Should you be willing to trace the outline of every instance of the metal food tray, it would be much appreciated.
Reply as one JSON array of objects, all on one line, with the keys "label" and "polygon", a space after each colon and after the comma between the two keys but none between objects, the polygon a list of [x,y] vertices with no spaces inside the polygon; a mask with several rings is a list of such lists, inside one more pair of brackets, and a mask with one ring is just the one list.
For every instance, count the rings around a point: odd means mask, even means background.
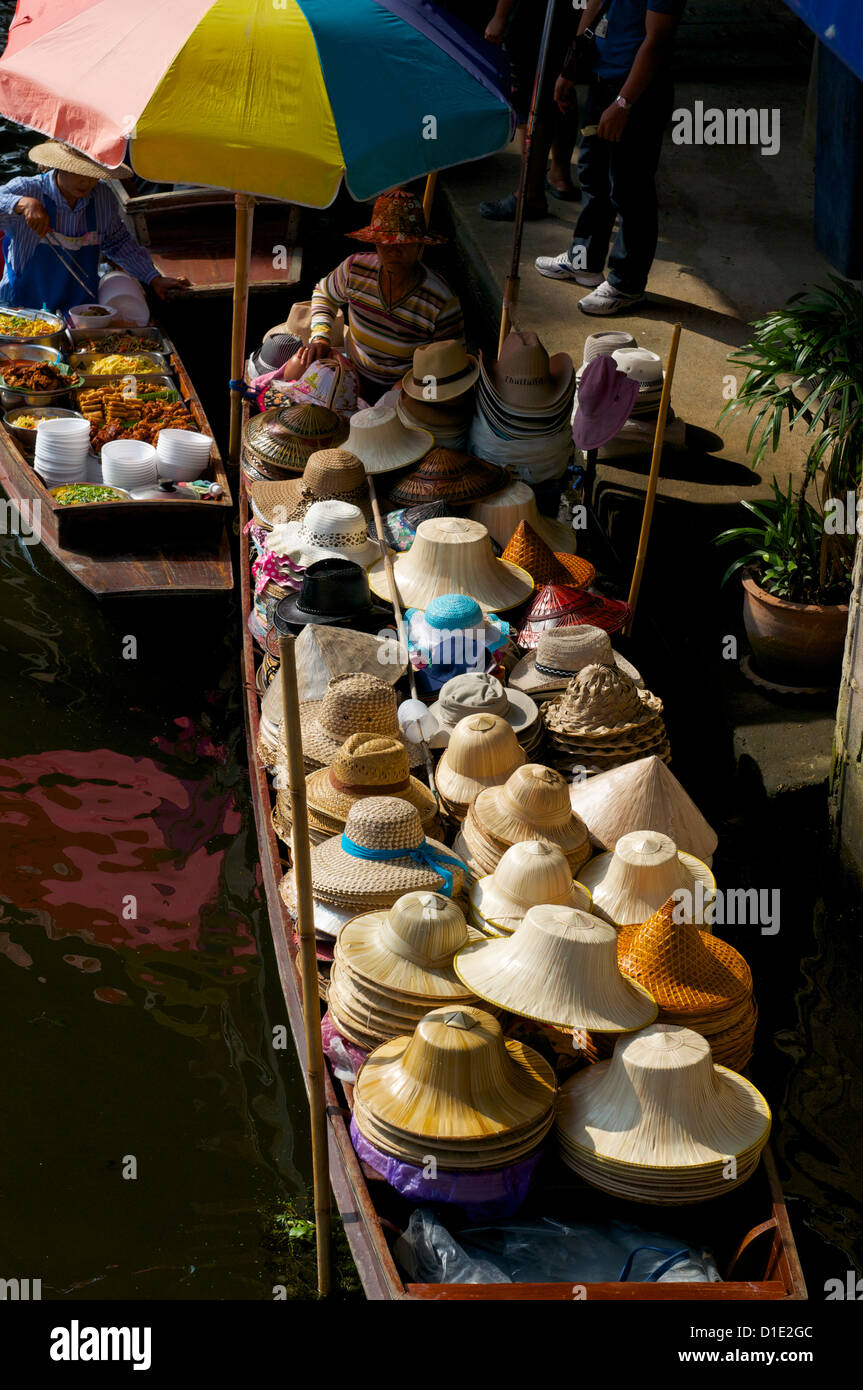
[{"label": "metal food tray", "polygon": [[154,326],[124,328],[113,325],[106,328],[94,329],[68,328],[68,335],[74,345],[90,340],[96,340],[117,334],[126,333],[142,338],[152,343],[151,351],[165,354],[167,346],[162,333],[158,327]]},{"label": "metal food tray", "polygon": [[[169,375],[151,376],[138,375],[136,379],[139,384],[139,396],[144,396],[148,387],[167,387],[173,394],[174,400],[182,402],[188,410],[188,404],[182,401],[182,398],[173,379]],[[123,378],[97,378],[96,382],[80,388],[73,393],[76,399],[76,404],[80,407],[80,402],[79,398],[82,390],[93,389],[93,385],[112,385]]]},{"label": "metal food tray", "polygon": [[106,375],[94,373],[88,370],[93,361],[108,354],[100,353],[74,353],[69,355],[69,363],[84,376],[85,386],[90,387],[120,381],[132,375],[140,382],[157,377],[162,378],[168,373],[168,363],[162,354],[155,352],[142,352],[126,355],[139,357],[152,363],[152,372],[117,372]]},{"label": "metal food tray", "polygon": [[28,308],[17,308],[3,304],[0,308],[0,313],[5,313],[31,319],[40,319],[54,325],[48,332],[33,337],[16,334],[5,334],[0,331],[0,343],[12,343],[35,346],[55,346],[53,340],[64,333],[66,326],[65,321],[62,317],[47,310],[36,310]]}]

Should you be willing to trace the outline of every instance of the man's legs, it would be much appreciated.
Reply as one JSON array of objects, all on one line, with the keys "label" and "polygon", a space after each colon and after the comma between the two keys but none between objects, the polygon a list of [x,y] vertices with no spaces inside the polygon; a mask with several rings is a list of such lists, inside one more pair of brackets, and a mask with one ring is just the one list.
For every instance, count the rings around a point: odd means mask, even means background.
[{"label": "man's legs", "polygon": [[645,288],[658,243],[658,208],[655,178],[661,151],[664,130],[673,108],[673,90],[668,79],[659,79],[634,107],[623,141],[611,146],[610,176],[612,204],[618,215],[619,227],[608,260],[608,281],[619,293],[638,296]]}]

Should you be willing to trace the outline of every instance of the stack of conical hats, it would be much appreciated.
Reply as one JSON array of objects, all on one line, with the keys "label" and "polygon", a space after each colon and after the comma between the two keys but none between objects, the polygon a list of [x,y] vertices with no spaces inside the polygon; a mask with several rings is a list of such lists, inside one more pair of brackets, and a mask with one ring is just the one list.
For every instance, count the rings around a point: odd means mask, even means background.
[{"label": "stack of conical hats", "polygon": [[572,783],[570,793],[572,807],[586,824],[593,842],[604,849],[613,850],[619,838],[637,829],[655,830],[667,835],[678,844],[686,845],[691,853],[710,866],[718,840],[717,835],[675,776],[655,754]]},{"label": "stack of conical hats", "polygon": [[510,724],[501,717],[490,714],[475,714],[459,721],[452,733],[435,772],[435,783],[443,813],[451,824],[460,824],[467,814],[471,802],[485,789],[502,785],[516,769],[525,763],[526,756]]},{"label": "stack of conical hats", "polygon": [[433,1158],[442,1171],[464,1172],[503,1169],[535,1151],[553,1124],[555,1085],[553,1070],[537,1052],[513,1039],[504,1040],[500,1026],[492,1015],[478,1007],[445,1005],[426,1014],[411,1036],[402,1036],[375,1049],[360,1069],[354,1092],[354,1120],[361,1135],[379,1151],[420,1167]]},{"label": "stack of conical hats", "polygon": [[470,891],[470,922],[486,936],[496,937],[510,934],[519,928],[530,908],[537,904],[550,904],[591,911],[592,900],[589,892],[573,878],[569,863],[560,846],[544,840],[529,840],[514,844],[502,855],[493,874],[485,875],[474,883]]},{"label": "stack of conical hats", "polygon": [[694,924],[675,921],[674,901],[670,899],[642,925],[620,930],[618,948],[621,970],[648,990],[658,1002],[660,1021],[686,1026],[705,1036],[710,1044],[714,1062],[741,1071],[751,1057],[757,1016],[751,972],[743,956],[724,940],[698,929]]},{"label": "stack of conical hats", "polygon": [[617,667],[598,664],[586,667],[572,679],[563,695],[545,704],[542,711],[555,765],[570,770],[577,767],[589,776],[651,754],[657,755],[665,762],[670,761],[670,750],[662,714],[662,702],[648,691],[639,687]]},{"label": "stack of conical hats", "polygon": [[675,894],[679,906],[678,916],[688,921],[699,916],[699,904],[707,905],[715,896],[716,882],[709,867],[686,851],[681,851],[670,837],[655,831],[638,830],[620,837],[613,852],[596,856],[580,870],[579,879],[592,894],[595,910],[600,909],[619,927],[643,923]]},{"label": "stack of conical hats", "polygon": [[591,583],[596,576],[595,567],[580,556],[554,552],[526,521],[521,521],[504,549],[502,558],[519,566],[530,574],[537,587],[550,584],[585,587]]},{"label": "stack of conical hats", "polygon": [[560,1089],[556,1133],[564,1162],[590,1184],[616,1196],[653,1205],[676,1205],[701,1201],[727,1194],[753,1174],[768,1138],[771,1120],[767,1102],[751,1083],[737,1073],[714,1064],[708,1042],[697,1032],[665,1023],[655,1023],[631,1036],[618,1040],[612,1058],[578,1072]]},{"label": "stack of conical hats", "polygon": [[589,839],[586,828],[570,807],[568,785],[558,772],[538,764],[526,764],[511,775],[503,787],[486,789],[472,802],[454,845],[454,852],[464,859],[471,877],[475,879],[494,872],[501,857],[510,846],[524,840],[544,839],[558,845],[566,857],[574,877],[590,855]]},{"label": "stack of conical hats", "polygon": [[328,1000],[330,1018],[345,1038],[368,1051],[386,1041],[413,1031],[428,1011],[446,1003],[455,1006],[476,1003],[476,997],[461,984],[452,967],[453,954],[479,935],[468,928],[464,915],[455,903],[439,894],[414,892],[400,897],[391,909],[356,916],[341,929],[336,943]]}]

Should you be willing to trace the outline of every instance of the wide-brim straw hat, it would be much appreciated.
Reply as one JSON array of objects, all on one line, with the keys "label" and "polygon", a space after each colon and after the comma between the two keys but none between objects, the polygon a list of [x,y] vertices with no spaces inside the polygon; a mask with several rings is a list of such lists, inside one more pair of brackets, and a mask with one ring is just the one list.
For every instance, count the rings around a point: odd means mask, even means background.
[{"label": "wide-brim straw hat", "polygon": [[457,952],[453,965],[461,981],[479,997],[509,1011],[560,1028],[584,1028],[594,1031],[625,1032],[643,1028],[657,1017],[658,1007],[646,989],[622,975],[617,959],[617,935],[614,927],[577,908],[545,904],[532,907],[513,936],[482,941]]},{"label": "wide-brim straw hat", "polygon": [[601,330],[589,335],[584,341],[582,366],[584,366],[595,357],[603,354],[611,356],[616,350],[636,347],[636,340],[630,333],[619,330]]},{"label": "wide-brim straw hat", "polygon": [[610,598],[579,587],[571,582],[566,585],[546,584],[537,590],[522,620],[517,636],[518,644],[524,648],[535,648],[545,632],[559,628],[586,625],[597,627],[612,635],[622,629],[631,618],[631,609],[625,601]]},{"label": "wide-brim straw hat", "polygon": [[29,158],[40,167],[53,169],[86,178],[93,178],[103,181],[114,179],[126,179],[134,176],[131,168],[122,163],[113,167],[103,166],[65,143],[57,141],[47,141],[32,147],[29,152]]},{"label": "wide-brim straw hat", "polygon": [[[533,581],[524,571],[495,557],[487,529],[479,523],[456,517],[444,517],[421,522],[410,550],[396,558],[393,565],[394,576],[403,607],[425,609],[432,600],[443,595],[460,593],[474,599],[486,613],[503,611],[521,604],[533,591]],[[369,570],[369,584],[375,595],[389,599],[389,584],[382,559]]]},{"label": "wide-brim straw hat", "polygon": [[516,665],[509,677],[508,689],[517,688],[529,693],[553,693],[565,690],[573,676],[586,666],[597,664],[614,665],[639,686],[643,685],[642,677],[635,667],[612,648],[609,636],[603,629],[585,624],[580,626],[550,629],[541,635],[535,650],[528,652]]},{"label": "wide-brim straw hat", "polygon": [[[329,766],[347,738],[352,734],[364,732],[404,739],[398,724],[396,694],[382,674],[353,670],[331,679],[321,700],[300,703],[300,722],[304,760],[320,767]],[[420,745],[406,744],[413,765],[418,766],[424,761]]]},{"label": "wide-brim straw hat", "polygon": [[251,418],[243,431],[243,457],[263,478],[280,479],[291,473],[302,473],[311,455],[318,451],[336,448],[344,442],[349,430],[347,422],[326,407],[311,403],[297,405],[277,406]]},{"label": "wide-brim straw hat", "polygon": [[617,940],[621,969],[649,990],[662,1010],[673,1011],[676,1022],[683,1022],[683,1014],[699,1020],[690,1025],[700,1029],[701,1017],[712,1014],[727,1015],[731,1009],[749,1002],[752,994],[752,973],[744,957],[728,943],[690,923],[675,921],[674,900],[670,899],[643,924],[622,929]]},{"label": "wide-brim straw hat", "polygon": [[511,726],[503,719],[493,714],[474,714],[463,718],[455,727],[435,772],[435,784],[442,798],[451,803],[459,803],[465,807],[483,790],[503,784],[515,770],[527,760]]},{"label": "wide-brim straw hat", "polygon": [[[718,1166],[720,1178],[731,1157],[758,1155],[768,1139],[771,1117],[766,1100],[750,1081],[713,1063],[708,1042],[693,1030],[656,1022],[634,1036],[617,1041],[612,1059],[578,1072],[560,1090],[557,1121],[558,1135],[567,1152],[581,1153],[594,1171],[601,1165],[620,1165],[634,1176],[665,1178],[673,1185],[676,1170],[711,1181]],[[735,1180],[727,1178],[724,1190],[729,1190]]]},{"label": "wide-brim straw hat", "polygon": [[461,506],[493,494],[506,486],[508,475],[497,466],[458,450],[436,446],[427,450],[416,466],[387,491],[390,506],[411,506],[430,501],[442,501]]},{"label": "wide-brim straw hat", "polygon": [[394,1000],[406,997],[408,1001],[428,1002],[427,1008],[457,999],[464,999],[469,995],[451,967],[455,952],[478,938],[478,933],[467,925],[464,915],[456,904],[439,894],[409,893],[398,899],[391,909],[358,915],[341,928],[337,946],[338,958],[352,975],[369,985],[377,987]]},{"label": "wide-brim straw hat", "polygon": [[[345,906],[356,905],[358,910],[390,905],[398,896],[411,891],[442,892],[457,899],[464,889],[464,868],[444,845],[425,837],[419,813],[410,803],[391,797],[365,797],[355,804],[348,815],[344,832],[314,847],[311,852],[312,892],[323,900]],[[374,858],[362,857],[362,849],[372,850]]]},{"label": "wide-brim straw hat", "polygon": [[[708,866],[687,852],[678,849],[674,841],[656,831],[639,830],[619,838],[614,851],[597,855],[580,870],[579,877],[591,893],[594,901],[619,926],[643,923],[656,912],[677,892],[685,889],[696,900],[697,884],[701,884],[704,899],[707,903],[715,896],[716,882]],[[685,915],[685,900],[681,899],[681,912]]]},{"label": "wide-brim straw hat", "polygon": [[256,482],[251,485],[250,494],[253,512],[265,525],[274,526],[299,519],[315,502],[335,499],[358,506],[368,519],[371,507],[365,471],[360,460],[346,448],[320,450],[310,455],[301,477],[275,481]]},{"label": "wide-brim straw hat", "polygon": [[503,686],[497,678],[482,672],[468,672],[452,678],[441,687],[438,698],[430,707],[430,712],[438,721],[442,734],[446,734],[446,741],[461,720],[473,714],[493,714],[505,720],[517,735],[529,729],[538,719],[539,710],[532,698],[522,691]]},{"label": "wide-brim straw hat", "polygon": [[501,789],[489,789],[478,796],[472,806],[472,814],[484,833],[501,844],[502,849],[521,840],[546,839],[558,845],[572,862],[572,855],[578,855],[582,864],[590,855],[588,832],[582,821],[570,811],[568,784],[558,772],[538,764],[526,764],[514,772]]},{"label": "wide-brim straw hat", "polygon": [[532,1049],[514,1040],[504,1040],[498,1021],[482,1008],[444,1006],[428,1013],[410,1038],[404,1037],[374,1050],[360,1070],[355,1087],[355,1101],[380,1123],[411,1137],[463,1143],[500,1139],[541,1123],[554,1105],[555,1083],[551,1067]]},{"label": "wide-brim straw hat", "polygon": [[434,445],[434,436],[426,429],[405,426],[398,417],[395,410],[387,407],[371,406],[352,415],[346,447],[360,460],[367,474],[377,475],[401,469],[421,459]]},{"label": "wide-brim straw hat", "polygon": [[690,852],[709,866],[718,842],[717,835],[674,775],[657,756],[651,755],[599,774],[595,777],[573,782],[570,788],[571,805],[585,823],[594,843],[608,850],[613,850],[619,838],[636,829],[655,830],[670,837],[676,844],[685,844]]},{"label": "wide-brim straw hat", "polygon": [[470,889],[470,904],[474,914],[504,933],[517,930],[529,909],[538,904],[549,904],[590,911],[592,904],[591,894],[578,882],[574,881],[569,863],[559,846],[547,840],[529,840],[514,844],[505,851],[492,874],[482,876]]},{"label": "wide-brim straw hat", "polygon": [[364,796],[393,796],[405,801],[417,809],[424,823],[437,815],[437,803],[430,789],[408,773],[409,764],[407,748],[398,736],[359,732],[349,736],[335,754],[330,764],[309,774],[306,779],[306,793],[310,817],[325,823],[327,819],[344,823],[352,807]]},{"label": "wide-brim straw hat", "polygon": [[571,357],[563,351],[550,357],[535,333],[511,330],[504,342],[499,358],[487,362],[480,352],[480,369],[485,387],[504,409],[516,415],[529,412],[541,415],[554,412],[571,391],[574,383],[574,367]]},{"label": "wide-brim straw hat", "polygon": [[615,666],[596,663],[584,667],[573,676],[563,694],[545,703],[543,710],[543,721],[552,734],[561,736],[561,740],[576,739],[581,743],[593,740],[609,744],[618,743],[641,732],[645,726],[656,727],[663,708],[661,700],[643,687],[639,687]]},{"label": "wide-brim straw hat", "polygon": [[572,528],[557,520],[544,516],[539,512],[534,491],[528,484],[519,479],[511,479],[503,489],[491,497],[473,504],[468,513],[469,517],[485,525],[493,539],[502,547],[508,545],[520,522],[525,521],[553,552],[576,553],[576,538]]},{"label": "wide-brim straw hat", "polygon": [[471,390],[478,377],[479,369],[477,358],[467,352],[463,342],[456,339],[437,340],[415,350],[412,365],[402,378],[402,393],[415,401],[430,405],[453,400]]}]

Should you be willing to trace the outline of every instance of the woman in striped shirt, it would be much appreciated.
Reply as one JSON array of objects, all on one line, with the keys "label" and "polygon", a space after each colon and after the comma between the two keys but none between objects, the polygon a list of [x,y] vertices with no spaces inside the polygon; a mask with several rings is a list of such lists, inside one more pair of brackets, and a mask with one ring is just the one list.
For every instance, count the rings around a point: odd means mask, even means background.
[{"label": "woman in striped shirt", "polygon": [[400,380],[411,365],[415,349],[440,339],[463,339],[464,327],[460,303],[445,280],[420,262],[420,247],[445,240],[428,234],[421,205],[412,193],[401,190],[377,198],[371,224],[353,235],[358,240],[374,243],[374,252],[351,255],[318,283],[312,296],[310,343],[301,354],[304,367],[319,357],[329,356],[332,327],[338,309],[343,307],[347,322],[346,347],[359,374],[364,397],[371,403]]}]

